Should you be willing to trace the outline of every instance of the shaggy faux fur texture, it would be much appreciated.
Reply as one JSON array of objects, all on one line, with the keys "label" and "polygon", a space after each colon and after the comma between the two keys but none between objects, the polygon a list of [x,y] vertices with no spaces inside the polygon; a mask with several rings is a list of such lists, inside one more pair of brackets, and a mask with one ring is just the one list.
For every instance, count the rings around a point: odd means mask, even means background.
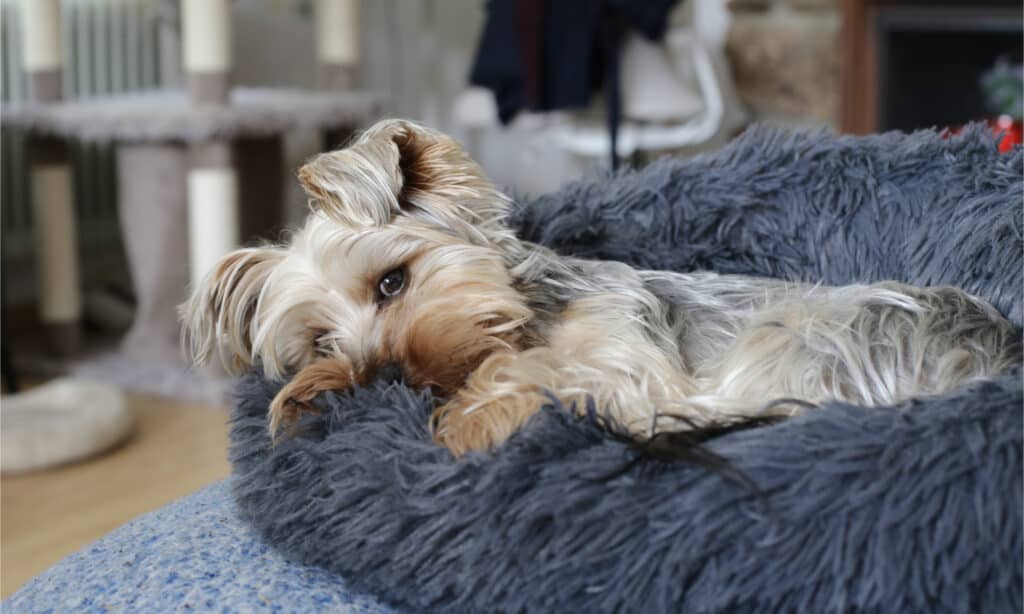
[{"label": "shaggy faux fur texture", "polygon": [[[351,585],[413,609],[459,611],[1019,611],[1022,606],[1022,389],[1020,372],[938,397],[917,399],[895,408],[862,408],[836,402],[771,427],[729,434],[708,444],[756,482],[761,494],[698,466],[645,461],[620,470],[636,455],[631,448],[559,407],[544,410],[499,450],[458,460],[432,442],[426,426],[431,399],[400,386],[384,386],[321,398],[324,414],[305,418],[306,435],[270,445],[265,411],[278,386],[251,374],[241,383],[232,432],[236,495],[242,515],[287,556],[343,573]],[[639,172],[579,183],[530,203],[516,214],[522,235],[568,254],[621,260],[639,267],[680,270],[707,269],[841,284],[893,278],[920,285],[952,284],[987,299],[1019,327],[1022,316],[1022,254],[1024,247],[1022,149],[998,156],[991,138],[978,128],[948,142],[931,133],[852,138],[757,129],[717,153],[686,161],[661,161]]]}]

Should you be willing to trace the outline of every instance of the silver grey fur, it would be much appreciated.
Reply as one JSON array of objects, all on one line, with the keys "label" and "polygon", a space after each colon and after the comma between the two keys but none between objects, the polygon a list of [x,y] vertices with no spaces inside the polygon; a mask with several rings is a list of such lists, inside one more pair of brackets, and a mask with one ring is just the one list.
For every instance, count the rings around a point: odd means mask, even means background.
[{"label": "silver grey fur", "polygon": [[[797,398],[814,404],[834,397],[863,405],[889,405],[913,396],[946,392],[970,380],[1002,374],[1021,361],[1022,348],[1015,327],[983,301],[954,288],[920,288],[894,282],[831,287],[747,276],[636,270],[620,263],[560,257],[544,247],[522,242],[507,252],[520,262],[509,263],[514,277],[538,316],[526,325],[537,344],[545,344],[553,324],[564,309],[583,298],[611,293],[628,299],[633,308],[617,316],[633,321],[650,343],[681,358],[679,377],[696,381],[701,395],[718,397],[706,405],[729,408],[715,419],[738,418],[755,412],[773,398]],[[773,406],[772,412],[799,410],[799,405]],[[688,415],[699,422],[701,415]]]}]

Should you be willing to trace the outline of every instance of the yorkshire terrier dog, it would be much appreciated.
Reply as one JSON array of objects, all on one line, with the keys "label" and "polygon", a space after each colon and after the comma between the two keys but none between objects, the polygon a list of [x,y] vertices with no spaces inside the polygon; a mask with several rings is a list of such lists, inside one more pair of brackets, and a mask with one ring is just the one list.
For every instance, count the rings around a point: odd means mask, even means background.
[{"label": "yorkshire terrier dog", "polygon": [[1021,344],[1015,328],[987,304],[954,288],[919,288],[896,283],[830,287],[734,275],[636,270],[622,263],[574,259],[518,239],[505,222],[511,204],[452,138],[407,121],[378,122],[346,148],[317,156],[298,171],[313,211],[288,244],[241,249],[225,257],[195,290],[182,309],[188,347],[197,363],[216,356],[234,373],[258,364],[271,379],[292,376],[269,407],[269,429],[274,436],[311,407],[317,393],[366,384],[384,372],[400,374],[410,386],[431,388],[440,400],[430,419],[434,438],[456,455],[496,447],[553,397],[577,411],[594,407],[609,424],[641,441],[665,430],[694,428],[768,414],[789,415],[811,404],[836,398],[862,405],[888,405],[916,395],[941,393],[974,379],[1003,373],[1021,361]]}]

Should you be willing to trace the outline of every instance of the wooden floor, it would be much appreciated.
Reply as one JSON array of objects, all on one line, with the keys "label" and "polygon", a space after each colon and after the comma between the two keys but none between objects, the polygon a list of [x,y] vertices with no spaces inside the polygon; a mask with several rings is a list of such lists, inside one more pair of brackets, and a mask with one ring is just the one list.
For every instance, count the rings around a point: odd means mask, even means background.
[{"label": "wooden floor", "polygon": [[227,432],[225,409],[141,396],[130,396],[128,402],[138,419],[134,436],[119,447],[97,458],[44,472],[0,478],[0,597],[7,597],[25,582],[66,556],[137,516],[190,493],[230,474],[226,458]]}]

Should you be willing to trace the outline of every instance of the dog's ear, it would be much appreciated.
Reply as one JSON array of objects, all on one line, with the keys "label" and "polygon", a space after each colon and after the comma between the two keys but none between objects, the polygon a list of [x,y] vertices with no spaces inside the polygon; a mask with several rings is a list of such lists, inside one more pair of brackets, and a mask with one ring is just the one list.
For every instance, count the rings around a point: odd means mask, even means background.
[{"label": "dog's ear", "polygon": [[183,325],[183,346],[195,364],[204,364],[216,356],[229,372],[238,373],[252,366],[252,327],[261,292],[272,270],[284,256],[284,251],[275,248],[263,247],[238,250],[224,257],[193,291],[189,300],[178,308]]},{"label": "dog's ear", "polygon": [[310,197],[312,206],[343,223],[354,225],[384,225],[399,215],[409,215],[446,227],[472,226],[485,231],[503,229],[510,202],[485,176],[480,168],[455,140],[443,134],[411,122],[400,120],[385,120],[374,125],[347,148],[317,156],[299,170],[299,180]]}]

